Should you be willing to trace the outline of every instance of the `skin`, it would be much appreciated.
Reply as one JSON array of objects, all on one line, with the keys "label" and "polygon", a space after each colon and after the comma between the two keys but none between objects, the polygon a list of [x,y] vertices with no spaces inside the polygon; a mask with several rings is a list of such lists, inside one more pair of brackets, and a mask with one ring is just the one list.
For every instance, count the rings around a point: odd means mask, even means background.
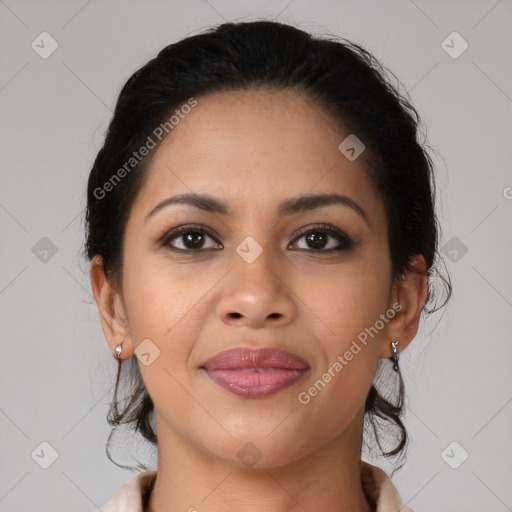
[{"label": "skin", "polygon": [[[158,475],[147,512],[236,510],[242,512],[340,511],[367,512],[373,510],[362,489],[360,467],[364,405],[380,357],[391,358],[390,341],[400,340],[399,350],[404,350],[417,333],[421,309],[426,298],[425,260],[419,255],[413,260],[419,272],[407,274],[401,282],[392,282],[386,218],[383,202],[366,174],[366,153],[350,162],[337,148],[347,134],[323,110],[297,92],[257,90],[213,94],[198,98],[198,105],[183,119],[153,156],[148,176],[131,209],[125,232],[122,288],[116,289],[105,276],[99,255],[91,262],[91,282],[110,352],[121,342],[123,360],[134,356],[134,349],[148,337],[161,353],[148,367],[138,361],[143,380],[155,405],[158,434]],[[307,361],[311,369],[296,385],[263,399],[245,399],[220,388],[198,367],[222,350],[238,346],[273,346],[293,353]],[[306,406],[298,402],[298,393],[308,390],[359,335],[398,301],[402,308],[338,374]],[[334,192],[348,196],[365,211],[368,222],[352,208],[337,204],[281,217],[276,212],[281,201],[298,195]],[[315,223],[328,223],[357,242],[355,247],[331,253],[297,235],[299,229]],[[212,195],[228,204],[231,214],[207,213],[189,205],[176,204],[163,208],[145,222],[146,215],[157,203],[173,195],[191,193]],[[167,248],[155,246],[163,232],[192,222],[210,228],[216,236],[188,249],[182,235],[175,238]],[[253,263],[247,263],[235,250],[248,235],[254,238],[264,251]],[[262,453],[256,465],[248,468],[236,454],[249,441]],[[339,247],[340,242],[327,233],[326,248]],[[172,245],[190,252],[172,252]]]}]

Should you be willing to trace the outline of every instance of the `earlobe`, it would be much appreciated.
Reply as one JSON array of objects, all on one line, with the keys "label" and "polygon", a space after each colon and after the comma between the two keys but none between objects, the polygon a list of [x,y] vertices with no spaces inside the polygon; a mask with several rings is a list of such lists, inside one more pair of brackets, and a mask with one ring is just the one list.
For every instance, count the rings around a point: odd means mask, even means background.
[{"label": "earlobe", "polygon": [[428,293],[426,274],[426,263],[423,255],[417,255],[413,257],[411,262],[414,268],[414,271],[407,272],[396,286],[392,298],[392,304],[399,303],[401,307],[392,320],[387,324],[385,332],[386,341],[381,348],[381,357],[390,358],[392,355],[391,346],[391,342],[399,341],[399,347],[402,352],[414,338],[417,333],[419,325],[420,315]]},{"label": "earlobe", "polygon": [[119,293],[112,286],[103,269],[103,264],[101,256],[97,255],[91,260],[90,271],[91,288],[97,305],[103,332],[112,355],[116,358],[116,347],[122,344],[123,359],[130,357],[131,343],[122,343],[130,338],[125,318],[122,305],[118,306],[119,298]]}]

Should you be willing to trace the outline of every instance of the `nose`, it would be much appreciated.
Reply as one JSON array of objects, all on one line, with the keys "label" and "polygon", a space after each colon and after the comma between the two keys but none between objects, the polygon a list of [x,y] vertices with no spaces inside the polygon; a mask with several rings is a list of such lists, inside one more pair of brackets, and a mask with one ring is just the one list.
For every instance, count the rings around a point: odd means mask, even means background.
[{"label": "nose", "polygon": [[271,255],[264,251],[255,261],[248,263],[235,252],[233,256],[233,267],[223,281],[224,286],[222,295],[217,305],[217,315],[226,325],[244,326],[252,328],[275,327],[282,327],[293,322],[297,314],[297,306],[289,283],[285,282],[285,273],[276,264]]}]

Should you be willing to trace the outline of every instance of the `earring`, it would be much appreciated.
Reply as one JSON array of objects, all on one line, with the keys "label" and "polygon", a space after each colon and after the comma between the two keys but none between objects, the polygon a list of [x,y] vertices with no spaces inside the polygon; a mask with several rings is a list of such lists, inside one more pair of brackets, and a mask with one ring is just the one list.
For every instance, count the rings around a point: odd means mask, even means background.
[{"label": "earring", "polygon": [[393,368],[395,371],[399,371],[398,364],[398,360],[399,356],[398,355],[398,351],[397,347],[399,343],[398,339],[397,341],[393,342],[391,342],[391,348],[392,354],[393,354],[391,358],[394,364],[393,363]]},{"label": "earring", "polygon": [[121,359],[121,355],[122,349],[121,344],[118,344],[115,349],[116,355],[115,357],[118,359]]}]

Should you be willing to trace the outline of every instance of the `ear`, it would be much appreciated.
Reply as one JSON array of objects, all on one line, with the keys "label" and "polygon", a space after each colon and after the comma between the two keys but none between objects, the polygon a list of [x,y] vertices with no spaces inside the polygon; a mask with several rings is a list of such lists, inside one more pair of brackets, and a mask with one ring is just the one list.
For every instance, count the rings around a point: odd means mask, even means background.
[{"label": "ear", "polygon": [[91,260],[90,271],[90,277],[93,294],[99,311],[103,332],[112,355],[116,358],[115,348],[118,344],[122,344],[122,350],[121,359],[129,359],[133,354],[133,344],[130,335],[124,307],[119,291],[115,290],[104,271],[102,257],[97,255]]},{"label": "ear", "polygon": [[[399,282],[395,284],[390,297],[389,307],[396,311],[395,316],[386,324],[385,335],[386,341],[382,344],[380,355],[385,358],[390,358],[392,355],[390,343],[399,340],[398,350],[403,351],[414,338],[418,330],[421,311],[427,297],[428,289],[426,275],[426,263],[423,255],[415,255],[412,259],[411,263],[414,267],[414,271],[409,271]],[[394,303],[396,308],[391,308]]]}]

